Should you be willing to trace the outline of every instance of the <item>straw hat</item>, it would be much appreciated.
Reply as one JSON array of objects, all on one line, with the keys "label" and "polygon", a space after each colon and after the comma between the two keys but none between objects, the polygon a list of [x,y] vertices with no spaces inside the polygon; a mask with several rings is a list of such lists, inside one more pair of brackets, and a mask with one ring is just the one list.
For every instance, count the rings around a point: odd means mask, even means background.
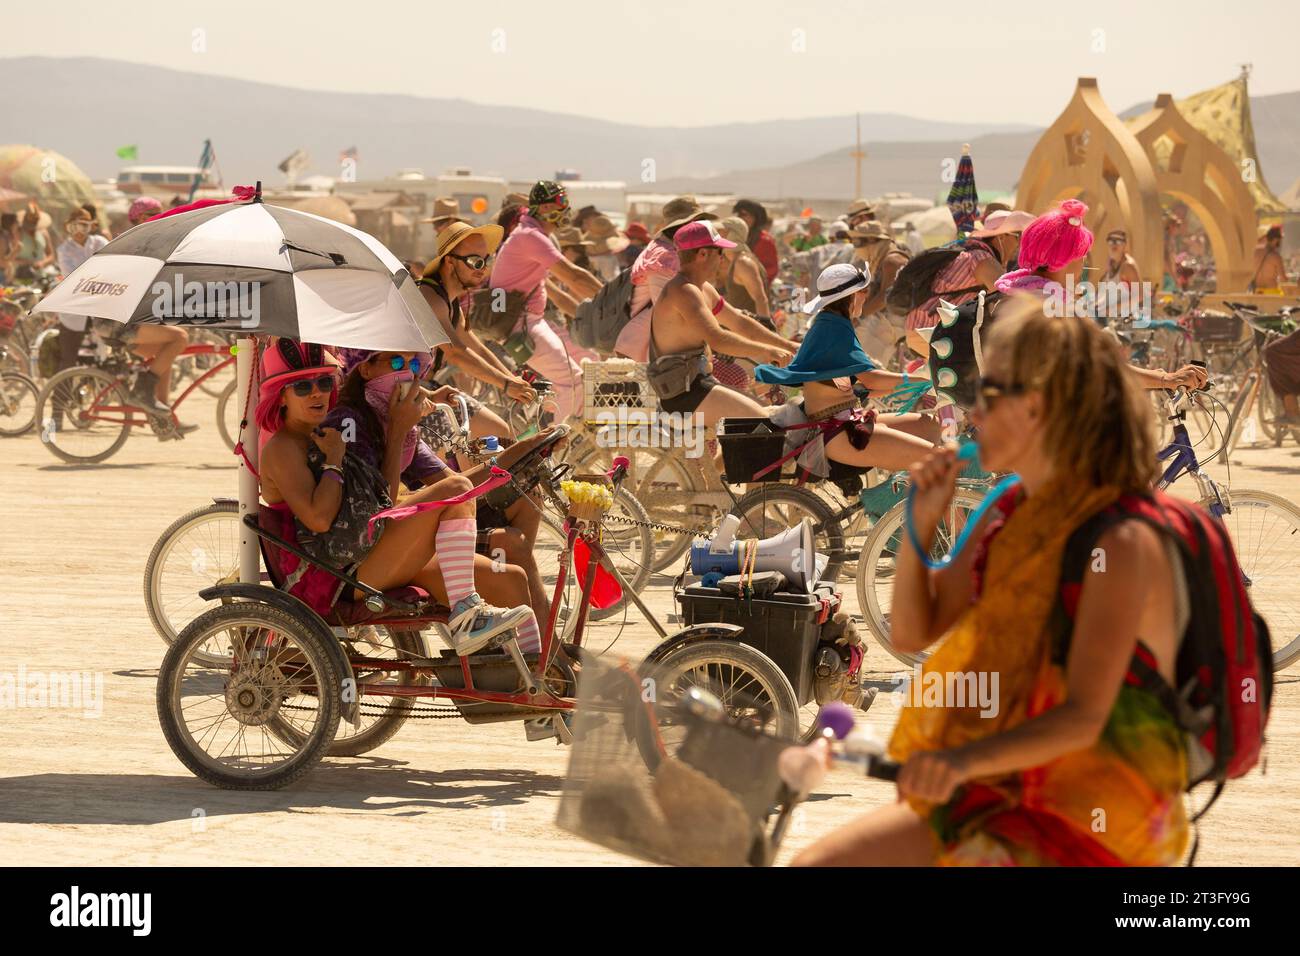
[{"label": "straw hat", "polygon": [[617,254],[625,250],[630,245],[631,240],[619,234],[617,229],[609,218],[603,215],[599,215],[591,220],[585,236],[594,246],[596,255],[609,254]]},{"label": "straw hat", "polygon": [[872,220],[849,230],[850,239],[891,239],[891,235],[882,223],[876,220]]},{"label": "straw hat", "polygon": [[875,206],[871,203],[864,199],[859,198],[854,200],[849,206],[846,215],[846,219],[851,219],[855,216],[866,213],[875,214]]},{"label": "straw hat", "polygon": [[419,220],[423,223],[429,223],[438,224],[450,221],[469,222],[459,215],[459,201],[453,197],[437,197],[434,201],[433,213],[431,217]]},{"label": "straw hat", "polygon": [[675,197],[662,207],[661,214],[664,221],[658,230],[658,234],[683,225],[689,222],[701,220],[718,220],[716,214],[703,212],[697,200],[693,195]]},{"label": "straw hat", "polygon": [[435,254],[427,263],[423,275],[427,277],[435,275],[444,258],[471,235],[483,235],[487,245],[487,254],[494,254],[502,242],[504,230],[494,223],[473,227],[461,220],[456,220],[439,234]]},{"label": "straw hat", "polygon": [[972,238],[986,238],[1009,233],[1022,232],[1036,219],[1031,213],[1018,210],[998,210],[988,215],[982,228],[975,230],[970,234]]},{"label": "straw hat", "polygon": [[528,205],[528,197],[526,194],[517,192],[508,192],[502,200],[501,208],[503,209],[511,206],[524,205]]}]

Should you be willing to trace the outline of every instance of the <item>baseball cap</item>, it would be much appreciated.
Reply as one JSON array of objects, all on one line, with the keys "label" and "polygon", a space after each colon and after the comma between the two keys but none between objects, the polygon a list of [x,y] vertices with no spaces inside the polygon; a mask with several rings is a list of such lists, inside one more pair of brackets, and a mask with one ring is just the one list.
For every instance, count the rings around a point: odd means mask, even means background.
[{"label": "baseball cap", "polygon": [[704,220],[699,220],[682,225],[674,235],[674,244],[679,251],[685,251],[693,249],[713,247],[720,248],[735,248],[737,244],[721,237],[712,221]]}]

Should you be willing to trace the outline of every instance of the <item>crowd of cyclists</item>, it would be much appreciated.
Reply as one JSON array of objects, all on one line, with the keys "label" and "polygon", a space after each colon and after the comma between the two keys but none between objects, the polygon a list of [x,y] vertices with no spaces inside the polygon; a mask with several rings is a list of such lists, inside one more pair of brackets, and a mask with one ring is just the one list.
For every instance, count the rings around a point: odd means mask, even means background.
[{"label": "crowd of cyclists", "polygon": [[[1066,542],[1093,513],[1150,487],[1154,459],[1150,405],[1135,398],[1141,390],[1205,386],[1203,365],[1154,370],[1129,364],[1101,322],[1052,312],[1050,299],[1081,268],[1093,245],[1084,203],[1071,200],[1041,211],[986,207],[976,230],[940,250],[918,251],[894,238],[869,202],[854,201],[827,236],[818,221],[781,242],[788,254],[839,245],[796,317],[772,306],[781,255],[762,204],[741,199],[724,219],[685,195],[666,204],[654,233],[635,222],[619,235],[604,216],[585,209],[578,228],[563,184],[541,180],[484,226],[442,216],[432,259],[409,267],[449,341],[431,354],[360,351],[282,340],[264,345],[258,397],[261,499],[283,520],[279,532],[313,557],[377,589],[419,585],[451,609],[449,629],[456,654],[473,654],[504,630],[516,630],[522,649],[535,651],[550,607],[532,553],[540,515],[522,498],[485,500],[494,476],[538,445],[582,424],[584,362],[616,356],[642,363],[661,412],[688,419],[713,438],[722,419],[770,416],[798,437],[799,461],[911,472],[921,494],[917,522],[922,540],[932,539],[961,467],[945,438],[955,420],[977,426],[985,467],[1021,474],[1020,499],[976,533],[999,546],[935,574],[903,558],[895,587],[894,622],[900,641],[919,650],[954,629],[963,636],[942,646],[952,664],[996,668],[1013,681],[1005,721],[975,730],[959,715],[908,718],[894,736],[905,801],[807,850],[800,862],[1173,862],[1185,848],[1188,826],[1174,784],[1188,759],[1165,722],[1155,721],[1163,746],[1108,747],[1144,721],[1120,693],[1130,659],[1139,653],[1166,685],[1173,681],[1187,602],[1176,554],[1156,532],[1121,523],[1101,539],[1119,573],[1084,589],[1074,647],[1011,640],[1030,612],[1047,619]],[[896,415],[875,412],[866,400],[930,374],[940,335],[964,309],[976,311],[987,336],[968,408]],[[502,448],[495,465],[457,471],[430,444],[420,422],[463,396],[473,436],[497,436]],[[167,414],[171,366],[187,340],[183,329],[141,325],[126,345],[150,361],[132,396],[148,413]],[[25,267],[72,269],[106,244],[89,211],[74,210],[59,247],[24,234]],[[1109,832],[1089,835],[1080,781],[1100,760],[1137,775],[1128,789],[1115,789],[1116,773],[1097,783],[1121,811]],[[630,288],[612,304],[613,348],[605,353],[576,343],[572,324],[589,302],[616,283]],[[288,590],[323,612],[341,597],[339,581],[288,554],[283,574]],[[514,436],[505,417],[468,393],[494,389],[505,405],[537,402],[540,382],[549,405],[541,432]],[[1015,799],[1027,773],[1049,764],[1076,789]],[[64,318],[60,365],[76,362],[82,330]],[[1110,235],[1113,279],[1131,279],[1122,233]],[[528,725],[529,740],[556,736],[547,721]],[[998,801],[968,783],[999,780]],[[142,201],[130,211],[133,224],[157,213]],[[1043,841],[1042,820],[1068,829]]]}]

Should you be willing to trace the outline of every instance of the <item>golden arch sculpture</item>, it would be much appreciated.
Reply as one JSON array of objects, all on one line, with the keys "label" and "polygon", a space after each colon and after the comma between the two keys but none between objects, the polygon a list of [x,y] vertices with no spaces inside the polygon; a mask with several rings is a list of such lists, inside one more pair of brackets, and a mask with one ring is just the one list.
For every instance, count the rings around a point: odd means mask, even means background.
[{"label": "golden arch sculpture", "polygon": [[1078,198],[1090,205],[1087,226],[1099,237],[1116,228],[1128,231],[1130,249],[1145,280],[1158,282],[1163,270],[1163,229],[1156,170],[1138,139],[1104,103],[1095,78],[1080,77],[1070,103],[1034,147],[1025,164],[1016,191],[1016,207],[1040,215],[1061,199]]},{"label": "golden arch sculpture", "polygon": [[[1218,288],[1222,290],[1244,290],[1252,278],[1253,253],[1258,220],[1253,199],[1239,167],[1228,154],[1182,115],[1170,94],[1162,93],[1157,97],[1153,109],[1130,121],[1129,128],[1146,153],[1154,168],[1157,188],[1161,195],[1171,195],[1185,202],[1196,214],[1205,230],[1214,254]],[[1158,274],[1144,271],[1143,275],[1154,280]]]}]

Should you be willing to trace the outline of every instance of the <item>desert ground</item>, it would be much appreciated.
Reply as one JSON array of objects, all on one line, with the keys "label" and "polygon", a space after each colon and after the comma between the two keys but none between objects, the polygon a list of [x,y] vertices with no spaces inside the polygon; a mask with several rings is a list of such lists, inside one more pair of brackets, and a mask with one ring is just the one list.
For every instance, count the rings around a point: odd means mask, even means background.
[{"label": "desert ground", "polygon": [[[236,491],[236,467],[213,425],[213,400],[197,395],[186,403],[184,417],[203,426],[183,441],[160,443],[148,434],[135,435],[106,464],[72,467],[56,461],[35,434],[0,442],[0,672],[84,672],[103,679],[102,709],[97,715],[57,707],[0,709],[0,864],[129,866],[134,865],[288,864],[623,865],[636,862],[571,835],[554,824],[569,755],[552,741],[527,743],[519,724],[471,726],[458,720],[411,721],[388,743],[366,758],[328,759],[296,784],[278,792],[226,792],[193,778],[174,756],[162,737],[155,709],[155,683],[164,645],[150,625],[141,595],[146,556],[162,530],[181,513]],[[1229,788],[1202,824],[1199,863],[1248,866],[1300,864],[1300,664],[1278,676],[1266,764]],[[893,787],[838,768],[798,811],[778,862],[839,825],[894,798]],[[1241,449],[1233,459],[1231,485],[1300,498],[1300,447]],[[867,658],[868,678],[882,689],[865,721],[884,736],[898,713],[895,675],[901,667],[873,642]],[[657,642],[654,634],[633,609],[623,623],[597,624],[591,642],[637,660]],[[671,580],[654,577],[645,594],[655,613],[665,618],[672,612]],[[852,581],[843,583],[850,609],[857,604]],[[1224,465],[1214,464],[1210,473],[1225,478]],[[1189,481],[1175,490],[1195,495]]]}]

